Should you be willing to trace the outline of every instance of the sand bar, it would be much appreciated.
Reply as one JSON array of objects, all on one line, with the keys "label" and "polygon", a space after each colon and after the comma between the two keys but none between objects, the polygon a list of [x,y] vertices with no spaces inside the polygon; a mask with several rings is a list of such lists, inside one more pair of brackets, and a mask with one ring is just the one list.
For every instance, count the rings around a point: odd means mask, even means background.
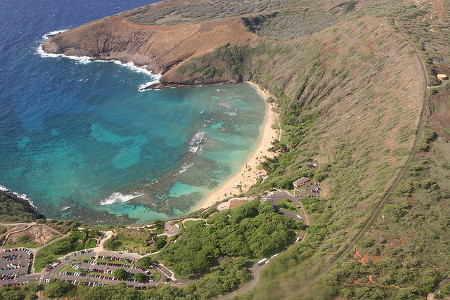
[{"label": "sand bar", "polygon": [[[279,129],[275,129],[272,127],[279,128],[278,114],[273,111],[273,104],[266,103],[266,111],[265,118],[263,122],[263,130],[258,144],[255,150],[241,169],[221,186],[216,190],[209,194],[204,201],[199,204],[196,209],[206,208],[212,206],[218,201],[223,200],[232,196],[247,192],[250,187],[256,183],[258,176],[265,174],[265,170],[257,170],[258,165],[264,160],[264,156],[272,158],[276,154],[268,151],[275,139],[279,139],[281,133]],[[265,100],[269,97],[275,98],[266,91],[264,91],[257,85],[251,82],[245,82],[255,88],[259,95]],[[241,189],[236,187],[241,185]]]}]

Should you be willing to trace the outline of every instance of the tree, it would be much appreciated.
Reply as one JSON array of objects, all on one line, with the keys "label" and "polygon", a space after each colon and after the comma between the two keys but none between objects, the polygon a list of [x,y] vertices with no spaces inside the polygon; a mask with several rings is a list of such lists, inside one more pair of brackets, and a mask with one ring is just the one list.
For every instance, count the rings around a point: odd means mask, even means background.
[{"label": "tree", "polygon": [[73,287],[70,283],[62,281],[54,281],[56,282],[51,283],[46,287],[44,291],[44,295],[50,298],[55,298],[65,296]]},{"label": "tree", "polygon": [[148,268],[151,264],[152,266],[152,261],[151,257],[147,256],[145,257],[143,257],[138,260],[136,264],[137,265],[141,267]]},{"label": "tree", "polygon": [[121,268],[116,269],[113,273],[114,277],[115,277],[120,280],[123,280],[128,277],[128,273],[123,269]]},{"label": "tree", "polygon": [[145,277],[146,276],[142,273],[136,273],[133,277],[133,278],[136,282],[140,282],[140,283],[144,281]]},{"label": "tree", "polygon": [[114,239],[115,238],[111,238],[107,240],[106,240],[104,244],[104,246],[106,249],[114,251],[119,249],[122,244],[122,242]]}]

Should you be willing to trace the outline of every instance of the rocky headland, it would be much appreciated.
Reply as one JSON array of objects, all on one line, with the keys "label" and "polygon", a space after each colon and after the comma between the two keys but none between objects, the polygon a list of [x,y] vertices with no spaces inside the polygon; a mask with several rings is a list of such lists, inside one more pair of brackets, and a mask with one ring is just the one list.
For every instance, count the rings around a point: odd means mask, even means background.
[{"label": "rocky headland", "polygon": [[95,59],[110,60],[118,60],[124,63],[132,62],[138,66],[142,66],[156,74],[163,74],[157,87],[199,84],[224,83],[237,83],[236,78],[226,73],[218,78],[193,77],[188,78],[175,71],[176,67],[192,58],[204,55],[212,51],[222,44],[229,43],[236,45],[257,41],[258,37],[247,30],[240,18],[232,18],[220,20],[212,20],[200,23],[190,24],[180,24],[163,26],[145,25],[140,25],[132,23],[122,16],[116,16],[95,21],[51,37],[42,44],[43,50],[50,53],[61,54],[73,56],[88,56]]}]

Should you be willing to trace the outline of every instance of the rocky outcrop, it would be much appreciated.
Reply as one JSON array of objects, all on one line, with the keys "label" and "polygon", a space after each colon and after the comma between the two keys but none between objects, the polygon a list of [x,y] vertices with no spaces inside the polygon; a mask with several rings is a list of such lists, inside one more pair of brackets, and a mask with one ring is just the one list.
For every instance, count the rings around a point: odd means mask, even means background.
[{"label": "rocky outcrop", "polygon": [[[203,82],[183,82],[184,77],[178,75],[173,72],[176,67],[191,58],[201,56],[210,52],[224,43],[230,43],[238,45],[258,40],[257,36],[247,31],[240,18],[234,18],[219,20],[213,20],[195,24],[183,24],[164,26],[142,25],[133,24],[120,16],[110,18],[92,22],[49,38],[42,46],[45,52],[77,56],[88,56],[96,59],[117,60],[126,63],[131,61],[140,66],[144,66],[154,73],[162,73],[161,83],[170,84],[199,84]],[[218,82],[229,82],[226,78]]]}]

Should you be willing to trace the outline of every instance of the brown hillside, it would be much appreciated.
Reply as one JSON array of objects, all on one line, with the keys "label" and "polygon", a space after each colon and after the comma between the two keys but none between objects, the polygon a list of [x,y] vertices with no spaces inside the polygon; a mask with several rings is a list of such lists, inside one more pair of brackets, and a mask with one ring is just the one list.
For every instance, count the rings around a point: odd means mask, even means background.
[{"label": "brown hillside", "polygon": [[220,45],[229,42],[236,44],[241,44],[245,41],[257,40],[257,36],[247,31],[240,19],[234,18],[223,20],[216,20],[195,24],[186,24],[163,26],[139,25],[131,23],[120,17],[113,18],[92,22],[50,38],[42,45],[45,51],[77,56],[89,56],[98,59],[110,59],[119,60],[125,63],[131,61],[138,65],[145,66],[150,70],[156,73],[163,73],[169,70],[173,66],[192,57],[199,56],[211,51]]}]

